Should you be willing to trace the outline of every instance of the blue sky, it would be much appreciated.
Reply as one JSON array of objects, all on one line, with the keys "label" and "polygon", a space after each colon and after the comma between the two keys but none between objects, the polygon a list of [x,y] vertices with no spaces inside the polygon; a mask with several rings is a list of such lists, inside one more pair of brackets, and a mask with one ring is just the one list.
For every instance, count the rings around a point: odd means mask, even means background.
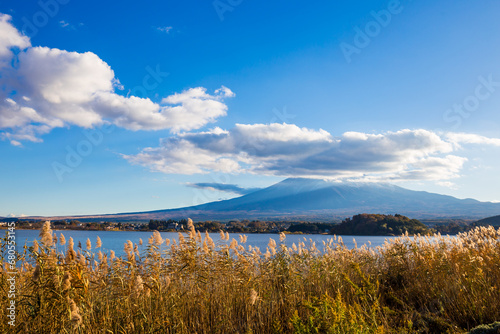
[{"label": "blue sky", "polygon": [[291,176],[325,178],[340,181],[390,182],[409,188],[489,201],[500,201],[498,169],[500,162],[500,30],[499,1],[329,1],[305,2],[245,0],[189,1],[98,1],[54,0],[34,2],[24,1],[0,1],[0,123],[0,216],[89,214],[141,211],[178,207],[237,196],[248,188],[265,187]]}]

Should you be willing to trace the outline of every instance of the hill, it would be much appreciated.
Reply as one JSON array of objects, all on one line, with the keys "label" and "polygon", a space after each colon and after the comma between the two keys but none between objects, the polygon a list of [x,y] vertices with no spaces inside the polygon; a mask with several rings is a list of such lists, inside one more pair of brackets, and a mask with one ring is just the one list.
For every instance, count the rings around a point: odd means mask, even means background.
[{"label": "hill", "polygon": [[496,216],[490,217],[482,219],[478,221],[477,221],[475,225],[481,226],[488,225],[496,226],[500,226],[500,215],[498,215]]},{"label": "hill", "polygon": [[331,234],[348,235],[401,235],[407,233],[411,235],[420,234],[425,235],[431,232],[424,224],[417,220],[406,217],[398,214],[394,215],[368,214],[359,214],[345,220],[340,224],[333,227],[330,232]]}]

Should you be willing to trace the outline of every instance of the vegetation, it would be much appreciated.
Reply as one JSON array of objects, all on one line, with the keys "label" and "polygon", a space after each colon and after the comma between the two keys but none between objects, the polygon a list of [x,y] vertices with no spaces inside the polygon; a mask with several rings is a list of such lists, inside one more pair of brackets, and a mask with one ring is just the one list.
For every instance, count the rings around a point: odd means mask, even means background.
[{"label": "vegetation", "polygon": [[340,224],[332,228],[331,233],[341,235],[401,235],[407,233],[411,235],[418,234],[428,234],[431,232],[424,224],[417,220],[406,217],[398,214],[394,215],[370,214],[359,214],[345,220]]},{"label": "vegetation", "polygon": [[481,325],[476,327],[471,331],[470,330],[469,334],[496,334],[500,333],[500,322],[496,322],[494,323],[485,325]]},{"label": "vegetation", "polygon": [[288,232],[293,233],[304,233],[308,234],[323,233],[328,233],[331,229],[333,225],[332,224],[318,223],[298,223],[300,224],[295,224],[290,226],[287,230]]},{"label": "vegetation", "polygon": [[149,230],[154,230],[163,231],[180,229],[187,225],[187,219],[179,220],[179,221],[171,219],[167,220],[150,220],[147,226]]},{"label": "vegetation", "polygon": [[[63,333],[444,333],[462,333],[481,324],[492,323],[500,318],[500,308],[496,307],[500,298],[500,229],[480,227],[456,237],[403,236],[392,240],[380,247],[347,249],[339,236],[320,246],[311,243],[287,244],[283,232],[278,243],[271,238],[265,251],[245,245],[246,237],[222,243],[196,231],[194,225],[189,220],[187,232],[179,235],[178,241],[163,239],[159,232],[154,232],[142,251],[128,240],[124,245],[125,256],[119,258],[112,252],[102,253],[100,238],[93,243],[89,239],[84,248],[75,248],[73,240],[53,233],[48,222],[42,228],[39,242],[26,246],[16,255],[20,265],[16,270],[16,329],[11,328],[6,321],[0,322],[0,332]],[[10,269],[4,266],[0,276],[0,303],[7,306]],[[6,237],[0,245],[2,254],[6,254],[7,242]],[[6,320],[6,307],[1,307],[0,317]],[[230,240],[229,234],[220,232],[220,239]]]},{"label": "vegetation", "polygon": [[473,223],[459,222],[455,222],[451,221],[453,222],[449,222],[446,224],[436,224],[433,228],[435,231],[440,233],[444,235],[453,235],[469,231],[475,228],[477,226]]}]

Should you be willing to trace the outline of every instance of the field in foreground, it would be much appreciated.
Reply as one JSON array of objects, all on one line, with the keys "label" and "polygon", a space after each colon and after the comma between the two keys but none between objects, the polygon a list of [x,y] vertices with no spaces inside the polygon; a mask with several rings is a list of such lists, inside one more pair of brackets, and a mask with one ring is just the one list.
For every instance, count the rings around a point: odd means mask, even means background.
[{"label": "field in foreground", "polygon": [[[67,240],[61,235],[54,235],[47,222],[40,233],[40,242],[22,249],[16,256],[21,265],[16,273],[16,328],[9,327],[6,307],[1,308],[0,332],[53,333],[450,333],[463,333],[478,325],[500,320],[500,229],[481,227],[454,237],[417,237],[413,240],[405,236],[393,240],[380,247],[347,249],[339,237],[321,245],[308,242],[288,245],[284,234],[276,241],[271,239],[265,251],[245,245],[245,235],[233,240],[229,246],[196,231],[191,223],[189,233],[179,236],[178,242],[163,239],[156,231],[147,242],[146,250],[140,253],[137,246],[129,242],[124,244],[126,256],[119,258],[100,251],[101,240],[90,240],[81,248],[75,246],[72,239]],[[0,305],[8,305],[9,276],[6,264],[0,277]],[[2,254],[7,254],[7,239],[1,241]],[[56,243],[64,248],[63,252],[56,251]],[[228,239],[230,235],[222,233],[220,238]]]}]

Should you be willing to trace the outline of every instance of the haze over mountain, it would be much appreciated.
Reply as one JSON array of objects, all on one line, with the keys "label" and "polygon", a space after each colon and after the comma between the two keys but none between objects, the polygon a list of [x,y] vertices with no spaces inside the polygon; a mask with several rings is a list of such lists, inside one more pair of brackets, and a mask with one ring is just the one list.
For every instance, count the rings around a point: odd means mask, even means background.
[{"label": "haze over mountain", "polygon": [[422,219],[429,218],[459,218],[478,219],[500,214],[500,203],[482,202],[472,199],[459,199],[449,196],[421,191],[414,191],[390,184],[370,183],[340,183],[314,179],[290,178],[276,184],[240,197],[190,207],[144,212],[126,213],[107,215],[79,216],[78,219],[106,220],[124,220],[173,219],[187,217],[199,220],[260,219],[336,220],[360,213],[401,214],[414,218]]}]

